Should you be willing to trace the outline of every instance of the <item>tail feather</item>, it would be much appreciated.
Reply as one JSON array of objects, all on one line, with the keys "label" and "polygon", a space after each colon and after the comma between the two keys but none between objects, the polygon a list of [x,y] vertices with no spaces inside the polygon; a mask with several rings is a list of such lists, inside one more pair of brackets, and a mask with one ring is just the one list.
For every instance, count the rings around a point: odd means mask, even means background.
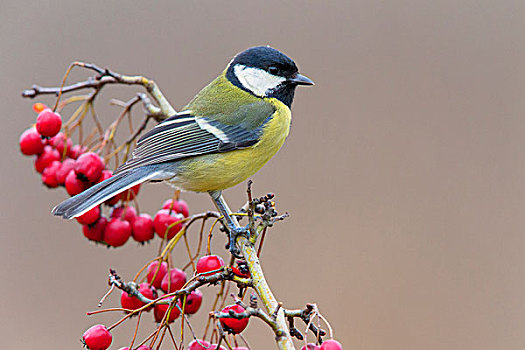
[{"label": "tail feather", "polygon": [[52,214],[58,216],[68,219],[80,216],[91,209],[116,195],[136,185],[144,182],[156,176],[158,172],[152,171],[147,167],[143,167],[120,173],[119,173],[104,181],[93,186],[81,193],[64,201],[52,209]]}]

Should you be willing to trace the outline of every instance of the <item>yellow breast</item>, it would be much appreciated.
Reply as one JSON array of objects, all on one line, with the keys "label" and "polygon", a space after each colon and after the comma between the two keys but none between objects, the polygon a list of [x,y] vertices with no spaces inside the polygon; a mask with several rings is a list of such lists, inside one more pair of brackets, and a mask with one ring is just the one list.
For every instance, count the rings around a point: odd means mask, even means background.
[{"label": "yellow breast", "polygon": [[178,168],[178,175],[169,182],[175,186],[187,191],[202,192],[226,189],[244,181],[255,173],[280,149],[289,133],[291,118],[291,113],[289,108],[277,99],[270,98],[266,100],[274,105],[276,110],[271,120],[266,123],[260,141],[251,147],[234,151],[200,156],[183,160]]}]

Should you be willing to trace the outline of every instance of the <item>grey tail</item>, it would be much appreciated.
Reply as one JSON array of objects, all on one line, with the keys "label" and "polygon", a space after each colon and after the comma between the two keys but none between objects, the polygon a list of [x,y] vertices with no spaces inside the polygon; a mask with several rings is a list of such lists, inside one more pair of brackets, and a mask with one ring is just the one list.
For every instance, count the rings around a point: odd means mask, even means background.
[{"label": "grey tail", "polygon": [[79,194],[64,201],[52,209],[52,214],[56,216],[62,216],[63,218],[70,219],[81,215],[114,196],[136,185],[144,182],[156,176],[158,173],[149,167],[146,166],[119,173],[104,181],[93,186]]}]

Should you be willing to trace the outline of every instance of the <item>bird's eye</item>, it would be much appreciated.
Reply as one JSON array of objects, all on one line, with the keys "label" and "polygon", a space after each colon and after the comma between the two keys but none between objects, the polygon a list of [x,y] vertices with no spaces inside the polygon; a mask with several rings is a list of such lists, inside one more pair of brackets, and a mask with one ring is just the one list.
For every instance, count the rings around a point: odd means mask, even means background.
[{"label": "bird's eye", "polygon": [[279,69],[278,68],[274,66],[269,66],[271,67],[268,67],[267,71],[271,74],[276,75],[279,73]]}]

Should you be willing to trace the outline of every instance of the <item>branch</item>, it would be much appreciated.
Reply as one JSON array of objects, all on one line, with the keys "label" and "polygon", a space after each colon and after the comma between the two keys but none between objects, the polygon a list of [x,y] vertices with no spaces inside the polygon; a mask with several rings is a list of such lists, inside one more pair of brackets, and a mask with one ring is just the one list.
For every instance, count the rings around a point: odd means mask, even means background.
[{"label": "branch", "polygon": [[290,327],[290,331],[293,337],[294,335],[298,340],[303,340],[303,335],[298,329],[294,327],[294,318],[300,318],[314,334],[318,340],[321,337],[326,335],[326,331],[319,329],[311,322],[312,318],[312,314],[316,314],[316,309],[314,304],[307,304],[305,309],[290,310],[284,309],[285,316],[288,320]]},{"label": "branch", "polygon": [[252,284],[251,279],[242,278],[234,274],[231,268],[227,267],[223,267],[221,271],[211,275],[202,276],[197,276],[186,283],[185,287],[171,293],[162,296],[156,299],[150,299],[146,297],[138,290],[137,283],[133,282],[123,282],[114,269],[110,269],[110,273],[108,283],[112,288],[115,287],[127,293],[131,296],[137,297],[142,302],[148,304],[134,311],[134,314],[141,310],[149,307],[153,304],[170,304],[173,300],[182,296],[191,294],[191,292],[204,285],[211,284],[215,284],[220,281],[227,280],[235,282],[241,288],[250,287]]},{"label": "branch", "polygon": [[34,85],[29,89],[22,91],[22,97],[33,98],[39,95],[47,95],[52,94],[58,96],[62,93],[66,93],[88,88],[95,89],[99,89],[108,84],[139,85],[143,86],[153,99],[157,103],[159,107],[154,106],[146,100],[141,97],[147,111],[158,121],[168,118],[176,113],[175,109],[171,105],[165,97],[155,82],[142,76],[130,76],[117,73],[112,71],[107,68],[103,69],[93,64],[78,62],[74,62],[71,66],[78,66],[98,72],[97,76],[91,77],[84,81],[61,87],[42,87],[38,85]]}]

